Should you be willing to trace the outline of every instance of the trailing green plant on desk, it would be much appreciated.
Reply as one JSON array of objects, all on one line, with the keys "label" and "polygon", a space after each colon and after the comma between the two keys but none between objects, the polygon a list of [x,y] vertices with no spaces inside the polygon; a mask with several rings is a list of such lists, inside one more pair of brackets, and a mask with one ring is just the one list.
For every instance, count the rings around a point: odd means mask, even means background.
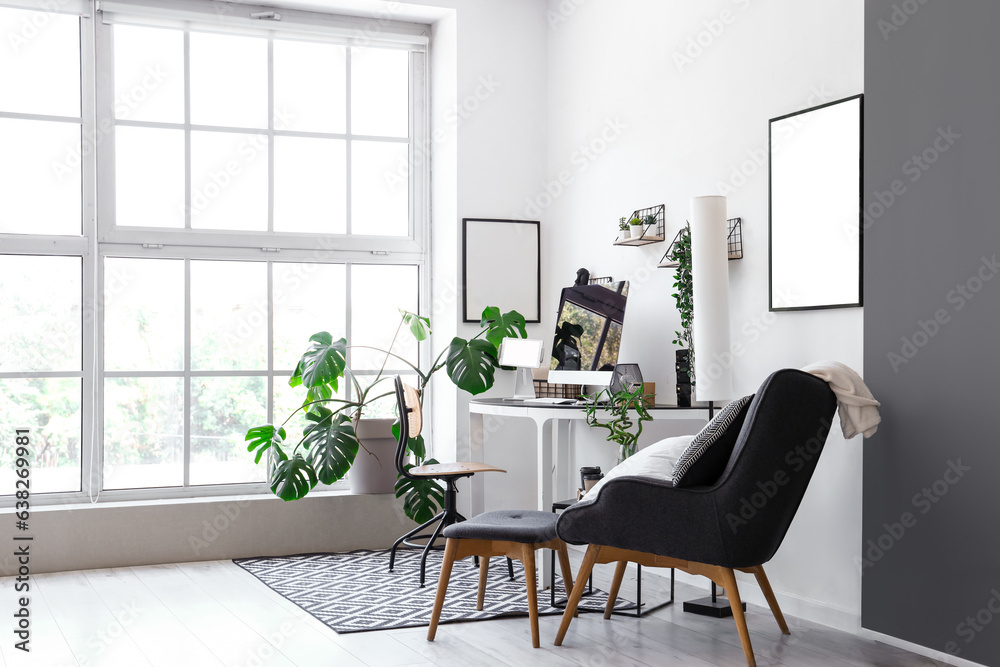
[{"label": "trailing green plant on desk", "polygon": [[[587,424],[591,427],[604,429],[608,431],[607,441],[616,443],[619,447],[619,462],[635,454],[640,436],[643,430],[643,422],[652,420],[645,403],[644,387],[641,383],[630,389],[624,388],[616,392],[606,389],[591,397],[585,407]],[[601,416],[607,417],[605,421],[601,421]]]},{"label": "trailing green plant on desk", "polygon": [[[303,498],[319,483],[332,484],[345,476],[361,449],[375,457],[358,438],[356,428],[366,409],[379,399],[394,395],[383,383],[392,378],[384,372],[390,358],[410,368],[417,377],[417,389],[422,393],[436,372],[443,369],[456,386],[474,395],[488,390],[494,383],[498,363],[498,349],[503,337],[527,337],[524,317],[516,311],[502,313],[497,307],[488,307],[483,312],[480,331],[470,339],[455,337],[437,356],[427,370],[392,352],[398,337],[406,331],[417,341],[427,340],[431,332],[429,319],[400,309],[400,320],[387,350],[363,345],[349,345],[344,337],[335,341],[329,332],[319,332],[310,337],[309,346],[299,360],[289,381],[290,387],[305,387],[303,403],[280,424],[267,424],[250,429],[246,434],[247,450],[254,454],[256,463],[268,464],[270,488],[275,495],[287,501]],[[398,477],[395,487],[396,497],[405,497],[404,510],[411,519],[422,523],[433,517],[444,503],[444,493],[435,481],[427,478],[411,479]],[[365,387],[347,364],[347,351],[352,348],[377,351],[385,356],[374,381]],[[409,467],[438,462],[427,458],[423,437],[408,439],[407,448],[415,460]],[[284,427],[297,415],[305,421],[303,437],[297,442],[286,441],[287,433]],[[341,380],[350,382],[352,399],[336,398]],[[398,421],[392,430],[398,438]]]}]

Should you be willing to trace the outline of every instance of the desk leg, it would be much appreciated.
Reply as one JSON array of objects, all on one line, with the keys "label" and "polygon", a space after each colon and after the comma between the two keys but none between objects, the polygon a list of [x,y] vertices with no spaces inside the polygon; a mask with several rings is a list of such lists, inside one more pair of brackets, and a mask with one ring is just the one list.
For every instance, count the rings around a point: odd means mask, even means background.
[{"label": "desk leg", "polygon": [[[538,510],[551,513],[553,498],[552,490],[553,468],[552,464],[553,456],[552,446],[553,442],[552,431],[556,428],[553,422],[548,420],[535,420],[537,433],[537,482]],[[539,576],[540,588],[548,587],[551,569],[551,560],[545,554],[540,552],[536,557],[536,563],[541,565]]]},{"label": "desk leg", "polygon": [[555,453],[554,467],[555,471],[555,479],[553,491],[553,496],[561,499],[575,497],[575,492],[571,483],[575,478],[570,467],[570,434],[571,424],[570,420],[557,420],[552,423],[555,430],[553,438],[553,449]]},{"label": "desk leg", "polygon": [[[469,453],[469,461],[474,462],[484,462],[484,441],[485,437],[484,422],[484,415],[476,413],[470,413],[470,423],[469,436],[470,440]],[[473,517],[485,512],[484,474],[478,474],[470,477],[470,494],[467,508],[459,498],[459,505],[463,509],[462,513],[468,512],[467,517]]]}]

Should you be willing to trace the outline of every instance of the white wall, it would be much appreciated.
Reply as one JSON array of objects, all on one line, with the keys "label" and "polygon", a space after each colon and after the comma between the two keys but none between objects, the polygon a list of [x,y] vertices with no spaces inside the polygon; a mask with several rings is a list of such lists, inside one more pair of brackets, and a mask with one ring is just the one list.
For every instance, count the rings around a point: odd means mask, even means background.
[{"label": "white wall", "polygon": [[[737,395],[752,393],[772,370],[834,358],[862,370],[862,310],[858,309],[768,314],[766,141],[769,118],[863,91],[863,0],[827,0],[805,3],[792,0],[715,0],[694,3],[677,0],[549,0],[548,181],[565,169],[572,181],[543,213],[544,310],[552,323],[559,287],[570,283],[578,267],[632,281],[620,360],[639,362],[645,377],[656,381],[661,398],[670,398],[674,381],[672,333],[679,325],[671,296],[673,271],[653,268],[666,249],[665,243],[642,248],[614,248],[615,220],[637,208],[666,203],[668,239],[684,222],[693,195],[728,194],[730,215],[743,217],[744,260],[730,262],[732,335],[746,350],[733,364]],[[860,442],[844,442],[835,426],[803,504],[784,543],[768,569],[774,587],[788,611],[849,628],[857,627],[860,614],[860,574],[851,560],[860,553],[861,481]],[[586,464],[601,457],[612,463],[611,445],[589,435],[578,462]],[[592,141],[595,154],[602,150],[601,133],[614,125],[621,134],[591,161],[579,149]],[[675,53],[690,60],[675,61]]]}]

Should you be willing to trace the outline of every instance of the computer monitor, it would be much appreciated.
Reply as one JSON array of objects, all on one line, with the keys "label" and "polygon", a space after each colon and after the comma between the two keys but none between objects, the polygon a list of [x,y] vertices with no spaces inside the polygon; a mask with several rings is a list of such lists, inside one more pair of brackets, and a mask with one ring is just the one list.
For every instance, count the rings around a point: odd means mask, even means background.
[{"label": "computer monitor", "polygon": [[610,385],[618,358],[628,292],[628,281],[610,283],[572,286],[562,290],[548,378],[549,383],[603,385]]}]

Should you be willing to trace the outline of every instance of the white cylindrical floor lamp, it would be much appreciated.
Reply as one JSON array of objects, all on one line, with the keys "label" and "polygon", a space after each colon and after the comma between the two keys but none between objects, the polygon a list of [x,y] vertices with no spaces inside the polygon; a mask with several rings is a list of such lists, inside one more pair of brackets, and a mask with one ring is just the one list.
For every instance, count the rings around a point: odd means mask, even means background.
[{"label": "white cylindrical floor lamp", "polygon": [[732,356],[730,350],[730,330],[727,231],[727,199],[722,196],[702,196],[691,199],[691,234],[693,301],[693,338],[695,381],[695,396],[698,401],[723,401],[732,399]]},{"label": "white cylindrical floor lamp", "polygon": [[[727,199],[722,196],[702,196],[691,199],[691,235],[693,302],[693,345],[695,376],[694,392],[696,400],[712,402],[730,400],[732,396],[732,357],[730,349],[730,326],[729,307]],[[733,615],[728,601],[717,596],[716,586],[713,581],[711,597],[686,601],[683,606],[685,612],[722,618]]]}]

